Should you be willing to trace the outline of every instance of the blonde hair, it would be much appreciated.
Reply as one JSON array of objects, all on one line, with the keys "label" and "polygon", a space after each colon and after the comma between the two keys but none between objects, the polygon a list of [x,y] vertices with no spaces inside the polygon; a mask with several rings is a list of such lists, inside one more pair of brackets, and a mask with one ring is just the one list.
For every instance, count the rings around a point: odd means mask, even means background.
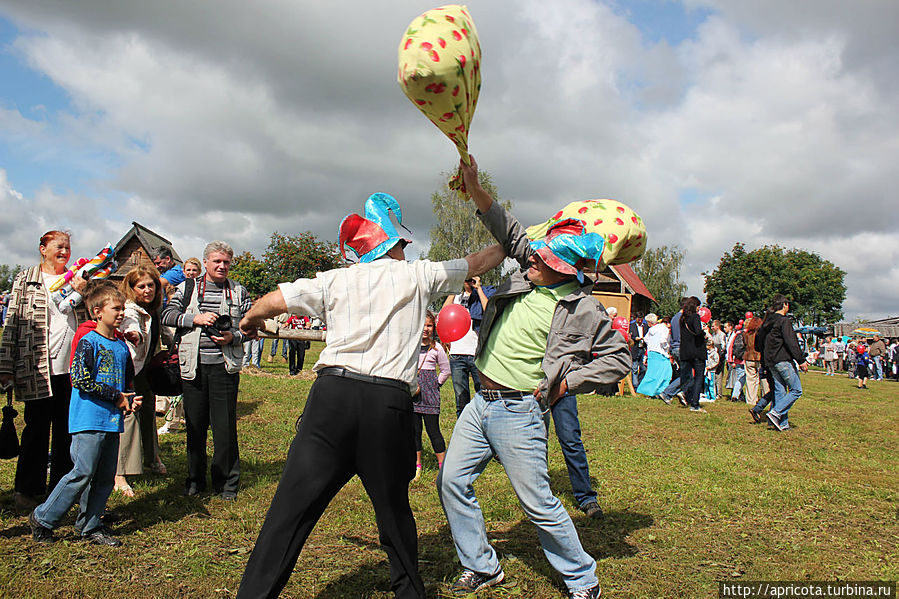
[{"label": "blonde hair", "polygon": [[648,324],[653,325],[657,324],[658,322],[658,317],[657,315],[653,313],[648,313],[644,318],[644,319]]},{"label": "blonde hair", "polygon": [[190,257],[183,262],[182,268],[187,266],[189,264],[194,264],[201,273],[202,271],[202,264],[199,258],[194,257]]},{"label": "blonde hair", "polygon": [[94,318],[94,309],[103,307],[110,301],[116,300],[125,301],[125,296],[112,282],[106,279],[89,281],[86,289],[84,293],[84,303],[91,317]]}]

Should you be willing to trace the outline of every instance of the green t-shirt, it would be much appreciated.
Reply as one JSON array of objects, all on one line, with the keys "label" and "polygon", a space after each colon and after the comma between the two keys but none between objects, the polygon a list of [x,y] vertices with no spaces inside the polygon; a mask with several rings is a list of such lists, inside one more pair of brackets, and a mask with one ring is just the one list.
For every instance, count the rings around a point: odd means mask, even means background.
[{"label": "green t-shirt", "polygon": [[492,327],[488,339],[476,361],[478,370],[500,385],[528,393],[535,390],[544,377],[542,362],[546,349],[547,339],[556,305],[560,299],[574,292],[578,287],[577,281],[570,281],[554,287],[536,287],[532,291],[518,296],[508,305]]}]

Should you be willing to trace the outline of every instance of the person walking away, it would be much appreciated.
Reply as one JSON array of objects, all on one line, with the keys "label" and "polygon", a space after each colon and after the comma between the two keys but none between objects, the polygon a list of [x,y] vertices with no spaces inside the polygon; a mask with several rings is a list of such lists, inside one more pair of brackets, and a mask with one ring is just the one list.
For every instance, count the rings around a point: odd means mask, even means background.
[{"label": "person walking away", "polygon": [[[682,316],[679,323],[681,344],[680,349],[681,362],[680,366],[681,390],[685,401],[691,412],[702,413],[706,412],[699,404],[699,396],[703,386],[707,356],[706,340],[701,321],[697,313],[700,303],[698,298],[692,296],[685,299],[682,305]],[[723,334],[719,329],[720,336],[723,340]],[[716,342],[715,347],[717,352],[718,346]]]},{"label": "person walking away", "polygon": [[74,528],[82,537],[95,544],[115,547],[122,544],[101,521],[107,501],[113,487],[118,453],[119,434],[123,431],[123,414],[140,408],[142,398],[129,391],[135,373],[127,344],[114,335],[124,316],[125,296],[109,281],[91,282],[85,292],[84,302],[97,324],[95,329],[82,336],[74,353],[71,371],[72,390],[69,417],[69,429],[73,439],[71,444],[72,470],[60,479],[45,502],[35,508],[28,517],[33,539],[46,543],[54,541],[53,531],[76,501],[81,504]]},{"label": "person walking away", "polygon": [[790,318],[786,315],[791,305],[784,295],[775,295],[769,307],[770,314],[763,324],[765,343],[763,355],[766,367],[770,369],[774,384],[774,407],[765,415],[778,431],[784,431],[789,429],[788,413],[792,406],[802,395],[802,387],[796,364],[802,372],[807,372],[806,354],[801,349]]},{"label": "person walking away", "polygon": [[760,370],[761,352],[755,349],[755,341],[757,333],[763,322],[761,318],[754,316],[749,321],[744,323],[744,331],[742,332],[744,349],[744,355],[743,353],[746,382],[743,391],[745,401],[749,406],[753,406],[758,402],[761,379]]},{"label": "person walking away", "polygon": [[663,390],[667,387],[671,380],[672,370],[670,362],[669,345],[670,332],[666,324],[659,323],[657,315],[651,313],[646,315],[645,321],[649,328],[645,334],[645,346],[647,350],[647,364],[645,373],[637,388],[637,392],[650,397],[660,397]]}]

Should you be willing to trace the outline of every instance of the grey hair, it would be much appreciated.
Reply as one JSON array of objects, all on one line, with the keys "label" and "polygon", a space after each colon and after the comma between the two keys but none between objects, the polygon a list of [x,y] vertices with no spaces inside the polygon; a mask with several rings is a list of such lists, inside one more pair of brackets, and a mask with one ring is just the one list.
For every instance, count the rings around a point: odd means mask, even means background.
[{"label": "grey hair", "polygon": [[658,316],[654,313],[650,313],[645,316],[644,319],[649,324],[653,325],[657,324],[658,320]]},{"label": "grey hair", "polygon": [[610,306],[606,308],[607,315],[612,318],[617,317],[618,313],[618,309],[614,306]]},{"label": "grey hair", "polygon": [[232,259],[234,254],[232,247],[228,244],[222,241],[213,241],[206,246],[203,255],[204,262],[213,253],[226,253]]}]

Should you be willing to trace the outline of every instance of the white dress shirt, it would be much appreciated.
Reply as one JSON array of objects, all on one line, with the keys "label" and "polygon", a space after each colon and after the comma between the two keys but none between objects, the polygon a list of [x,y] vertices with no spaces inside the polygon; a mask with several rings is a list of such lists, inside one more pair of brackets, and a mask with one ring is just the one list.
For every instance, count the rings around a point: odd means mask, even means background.
[{"label": "white dress shirt", "polygon": [[279,286],[290,313],[317,316],[327,324],[326,345],[312,370],[316,371],[329,366],[344,367],[359,374],[382,377],[404,381],[414,389],[417,385],[417,362],[425,316],[429,303],[460,288],[468,274],[468,264],[465,259],[437,262],[422,260],[408,262],[383,258],[366,264],[358,264],[317,274],[314,279],[299,279],[292,283],[283,283]]}]

